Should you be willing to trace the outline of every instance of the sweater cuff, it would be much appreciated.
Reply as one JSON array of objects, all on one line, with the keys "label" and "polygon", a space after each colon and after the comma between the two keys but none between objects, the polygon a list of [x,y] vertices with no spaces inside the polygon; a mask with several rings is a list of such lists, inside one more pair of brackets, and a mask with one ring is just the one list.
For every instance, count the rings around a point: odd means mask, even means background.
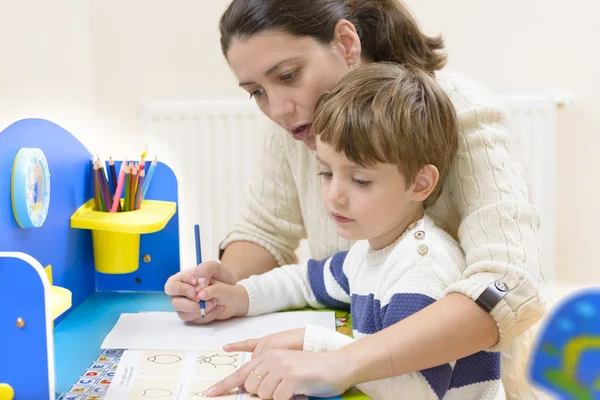
[{"label": "sweater cuff", "polygon": [[350,344],[354,341],[352,338],[331,330],[322,327],[311,325],[307,325],[305,328],[303,351],[318,352],[328,352],[337,350]]},{"label": "sweater cuff", "polygon": [[[497,325],[499,332],[499,341],[486,351],[495,352],[500,351],[507,347],[515,338],[532,325],[531,320],[518,322],[506,298],[511,295],[510,290],[496,305],[490,313]],[[495,280],[493,275],[489,274],[490,279],[488,283],[483,283],[473,278],[462,280],[448,287],[446,294],[455,293],[460,293],[470,298],[475,301],[489,285],[489,283]],[[539,318],[543,316],[543,312],[539,312]]]},{"label": "sweater cuff", "polygon": [[261,315],[267,313],[271,311],[265,307],[265,304],[261,304],[259,300],[258,292],[255,280],[251,277],[238,282],[237,284],[243,286],[246,290],[248,294],[248,301],[249,299],[248,310],[246,316],[252,316]]}]

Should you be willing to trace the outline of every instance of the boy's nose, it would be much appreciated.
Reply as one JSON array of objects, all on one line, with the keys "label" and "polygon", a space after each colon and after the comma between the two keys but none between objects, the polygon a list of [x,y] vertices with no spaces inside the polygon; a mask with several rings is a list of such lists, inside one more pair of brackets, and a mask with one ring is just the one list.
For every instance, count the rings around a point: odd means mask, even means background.
[{"label": "boy's nose", "polygon": [[347,205],[348,201],[347,197],[338,185],[333,182],[331,183],[328,193],[328,199],[332,204],[336,205]]}]

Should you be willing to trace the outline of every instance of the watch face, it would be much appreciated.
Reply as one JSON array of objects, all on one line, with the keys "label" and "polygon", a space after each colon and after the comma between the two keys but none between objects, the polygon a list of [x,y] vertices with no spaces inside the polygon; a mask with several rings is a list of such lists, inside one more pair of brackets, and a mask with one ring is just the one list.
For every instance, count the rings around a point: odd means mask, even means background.
[{"label": "watch face", "polygon": [[600,398],[600,288],[577,292],[554,307],[554,311],[546,317],[544,326],[538,336],[536,345],[533,350],[530,367],[530,377],[534,384],[547,391],[558,398],[570,398],[574,399],[583,398],[596,399]]}]

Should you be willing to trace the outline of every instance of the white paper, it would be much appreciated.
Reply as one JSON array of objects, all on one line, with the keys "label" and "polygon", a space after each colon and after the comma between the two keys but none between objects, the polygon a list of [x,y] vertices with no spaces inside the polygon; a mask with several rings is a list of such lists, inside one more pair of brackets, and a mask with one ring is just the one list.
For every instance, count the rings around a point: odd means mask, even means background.
[{"label": "white paper", "polygon": [[148,350],[159,349],[182,350],[221,350],[225,344],[253,338],[259,338],[270,334],[292,329],[303,328],[309,324],[323,327],[327,329],[335,330],[335,317],[334,312],[299,311],[274,313],[253,317],[236,318],[223,321],[215,321],[205,325],[192,325],[182,322],[175,312],[162,312],[122,314],[117,322],[102,344],[101,349],[113,349]]},{"label": "white paper", "polygon": [[[205,350],[195,351],[160,350],[125,350],[119,362],[118,368],[105,395],[103,400],[145,400],[149,398],[158,398],[166,400],[199,400],[205,397],[203,392],[208,388],[237,370],[251,358],[249,353],[226,353],[222,351]],[[218,397],[224,400],[238,400],[256,398],[236,389],[230,395]]]}]

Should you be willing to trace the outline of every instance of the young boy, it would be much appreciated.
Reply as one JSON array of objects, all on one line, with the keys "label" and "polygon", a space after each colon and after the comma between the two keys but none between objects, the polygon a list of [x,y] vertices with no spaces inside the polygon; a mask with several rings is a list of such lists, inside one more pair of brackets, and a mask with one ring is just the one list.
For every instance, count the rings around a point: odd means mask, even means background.
[{"label": "young boy", "polygon": [[[423,213],[424,209],[438,197],[458,146],[458,135],[454,107],[432,77],[421,71],[407,70],[395,64],[375,63],[349,73],[332,92],[323,96],[318,103],[312,128],[317,136],[317,158],[322,180],[322,200],[342,237],[357,241],[348,252],[342,252],[322,261],[310,260],[306,264],[285,266],[230,286],[222,284],[207,290],[223,309],[222,315],[233,316],[255,315],[309,306],[317,308],[328,307],[351,310],[355,339],[374,333],[413,314],[444,296],[447,287],[461,278],[466,262],[458,244]],[[360,385],[360,389],[373,399],[504,399],[500,378],[500,353],[481,352],[467,358],[422,371]],[[352,339],[331,331],[308,325],[304,335],[304,351],[331,351],[349,343]]]}]

